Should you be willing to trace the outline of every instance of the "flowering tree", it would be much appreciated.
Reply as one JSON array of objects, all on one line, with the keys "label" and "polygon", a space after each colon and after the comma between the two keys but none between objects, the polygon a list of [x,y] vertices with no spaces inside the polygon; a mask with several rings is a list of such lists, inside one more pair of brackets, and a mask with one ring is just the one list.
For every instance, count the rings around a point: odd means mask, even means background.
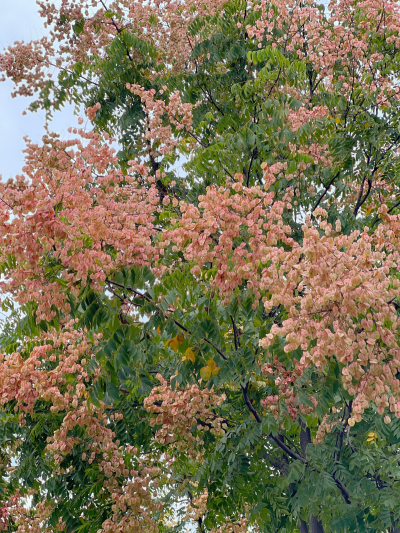
[{"label": "flowering tree", "polygon": [[[202,533],[288,532],[313,533],[400,531],[400,320],[399,115],[400,3],[390,0],[337,0],[325,7],[310,1],[254,0],[117,0],[113,2],[74,0],[59,5],[39,0],[39,10],[49,29],[47,37],[30,43],[16,43],[0,55],[1,74],[15,82],[15,95],[35,97],[30,110],[44,108],[49,116],[67,101],[85,106],[87,119],[81,117],[70,141],[48,133],[39,146],[28,141],[23,174],[0,184],[0,249],[2,306],[9,314],[1,336],[0,385],[1,496],[0,527],[6,531],[104,533],[198,531]],[[117,138],[121,149],[116,155],[113,145]]]}]

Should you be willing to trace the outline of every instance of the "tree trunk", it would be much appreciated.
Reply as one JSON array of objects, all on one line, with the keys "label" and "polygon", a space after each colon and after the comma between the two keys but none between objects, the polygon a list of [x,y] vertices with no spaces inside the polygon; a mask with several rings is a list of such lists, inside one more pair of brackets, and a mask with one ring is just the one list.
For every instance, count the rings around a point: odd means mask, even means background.
[{"label": "tree trunk", "polygon": [[[301,533],[324,533],[324,529],[323,528],[322,523],[316,516],[312,516],[310,520],[309,527],[308,527],[306,522],[304,520],[300,519],[298,524],[298,528],[300,532]],[[395,529],[397,530],[393,530],[393,533],[400,533],[400,529]]]},{"label": "tree trunk", "polygon": [[307,525],[305,521],[301,519],[298,526],[300,533],[309,533]]},{"label": "tree trunk", "polygon": [[[300,533],[324,533],[322,523],[317,516],[311,516],[309,523],[309,529],[305,522],[301,519],[299,530],[300,528]],[[308,445],[311,441],[311,437],[310,430],[306,425],[301,422],[300,423],[301,430],[300,435],[300,443],[302,451],[303,457],[306,458],[306,450]]]},{"label": "tree trunk", "polygon": [[310,522],[310,533],[324,533],[324,528],[323,530],[322,522],[316,516],[312,516]]}]

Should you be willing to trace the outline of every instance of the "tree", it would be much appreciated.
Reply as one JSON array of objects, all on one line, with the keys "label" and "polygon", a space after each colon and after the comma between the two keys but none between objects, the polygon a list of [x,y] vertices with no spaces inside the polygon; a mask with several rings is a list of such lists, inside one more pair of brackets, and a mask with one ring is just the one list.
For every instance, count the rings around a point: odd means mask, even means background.
[{"label": "tree", "polygon": [[[399,307],[400,285],[399,152],[400,148],[398,63],[400,44],[400,6],[397,1],[337,1],[327,7],[310,2],[200,0],[112,2],[75,0],[57,5],[38,1],[41,14],[50,28],[49,37],[28,44],[17,43],[2,53],[0,68],[16,85],[15,95],[36,96],[30,110],[45,108],[49,116],[68,100],[85,107],[89,123],[71,131],[77,138],[65,141],[48,132],[40,146],[28,142],[23,175],[0,184],[0,244],[3,308],[9,312],[1,337],[1,527],[6,531],[131,532],[181,531],[194,526],[201,533],[284,532],[319,533],[400,531],[400,386]],[[115,155],[114,138],[122,149]]]}]

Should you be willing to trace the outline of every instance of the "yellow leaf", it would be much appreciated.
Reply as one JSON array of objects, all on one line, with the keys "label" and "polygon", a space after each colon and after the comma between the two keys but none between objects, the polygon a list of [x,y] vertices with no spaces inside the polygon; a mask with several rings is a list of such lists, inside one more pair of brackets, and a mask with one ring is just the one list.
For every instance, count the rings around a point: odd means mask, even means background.
[{"label": "yellow leaf", "polygon": [[205,381],[209,381],[208,380],[211,376],[212,371],[209,366],[206,366],[201,368],[200,373],[201,378]]},{"label": "yellow leaf", "polygon": [[216,364],[214,360],[213,361],[212,359],[208,361],[207,366],[211,369],[212,375],[213,376],[217,375],[217,374],[220,369]]},{"label": "yellow leaf", "polygon": [[161,330],[159,326],[157,328],[157,334],[161,334]]},{"label": "yellow leaf", "polygon": [[185,352],[184,357],[183,355],[182,361],[189,360],[194,364],[195,362],[195,350],[192,349],[194,348],[189,347]]},{"label": "yellow leaf", "polygon": [[176,337],[175,337],[169,341],[169,346],[174,350],[172,351],[177,352],[179,346],[179,342],[176,335]]},{"label": "yellow leaf", "polygon": [[220,367],[216,367],[212,372],[212,376],[215,377],[218,373],[220,369]]},{"label": "yellow leaf", "polygon": [[335,120],[337,124],[340,124],[341,123],[341,119],[340,118],[336,118],[336,120]]},{"label": "yellow leaf", "polygon": [[207,363],[207,366],[203,367],[200,371],[200,374],[203,380],[207,381],[211,376],[213,377],[217,375],[220,369],[216,364],[214,360],[210,359]]},{"label": "yellow leaf", "polygon": [[173,352],[177,352],[179,345],[181,345],[183,343],[184,339],[184,335],[182,334],[178,334],[173,338],[166,341],[165,346],[169,346],[175,351]]}]

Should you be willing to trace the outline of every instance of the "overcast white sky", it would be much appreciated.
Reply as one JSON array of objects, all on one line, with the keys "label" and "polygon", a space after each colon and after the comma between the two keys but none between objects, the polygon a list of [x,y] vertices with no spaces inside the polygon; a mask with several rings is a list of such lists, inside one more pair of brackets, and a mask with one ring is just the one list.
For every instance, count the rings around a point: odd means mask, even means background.
[{"label": "overcast white sky", "polygon": [[[26,147],[22,137],[27,135],[34,141],[40,141],[43,134],[44,116],[42,112],[22,114],[31,100],[27,98],[18,97],[13,99],[9,96],[14,85],[10,82],[2,82],[0,86],[0,107],[1,111],[0,126],[0,173],[5,180],[21,172],[24,160],[22,150]],[[0,20],[0,50],[18,40],[27,42],[43,35],[44,30],[40,18],[37,13],[36,0],[0,0],[2,4],[2,10]],[[67,127],[77,125],[77,117],[74,116],[72,106],[54,115],[51,128],[64,138],[68,136]]]}]

